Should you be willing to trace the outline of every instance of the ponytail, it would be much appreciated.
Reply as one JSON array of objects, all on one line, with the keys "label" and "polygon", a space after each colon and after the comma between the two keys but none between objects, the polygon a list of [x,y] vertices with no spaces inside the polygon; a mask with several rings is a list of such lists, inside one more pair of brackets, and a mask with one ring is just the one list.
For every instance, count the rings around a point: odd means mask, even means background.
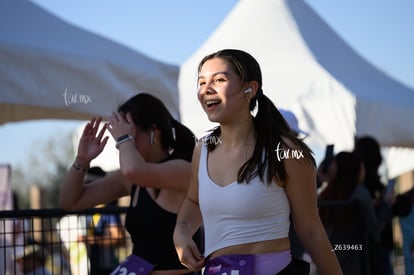
[{"label": "ponytail", "polygon": [[194,134],[185,126],[176,120],[172,118],[172,125],[171,132],[173,140],[173,145],[171,149],[172,153],[171,152],[170,158],[175,159],[183,159],[191,162],[192,158],[193,150],[195,145],[195,141]]},{"label": "ponytail", "polygon": [[[281,148],[295,150],[285,142],[283,138],[289,140],[303,152],[303,157],[310,159],[314,166],[315,164],[311,151],[308,147],[301,139],[297,138],[295,133],[290,127],[282,115],[269,98],[260,90],[256,93],[255,101],[251,106],[251,110],[255,107],[259,109],[253,118],[253,122],[256,130],[256,145],[254,149],[252,157],[240,168],[238,175],[238,181],[241,182],[245,181],[249,182],[254,176],[259,176],[261,180],[270,184],[274,178],[284,181],[288,178],[284,163],[278,156],[278,150]],[[266,170],[267,174],[265,175]]]}]

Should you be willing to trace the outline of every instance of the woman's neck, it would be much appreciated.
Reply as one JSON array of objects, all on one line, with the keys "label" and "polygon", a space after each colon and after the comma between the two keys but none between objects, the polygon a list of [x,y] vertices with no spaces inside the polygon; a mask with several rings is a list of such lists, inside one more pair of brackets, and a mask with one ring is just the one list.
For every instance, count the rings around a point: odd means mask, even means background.
[{"label": "woman's neck", "polygon": [[250,117],[240,121],[240,119],[237,123],[229,124],[221,124],[220,127],[221,131],[220,138],[221,143],[231,147],[235,147],[241,145],[254,144],[255,140],[255,130],[254,126],[253,119],[254,118]]}]

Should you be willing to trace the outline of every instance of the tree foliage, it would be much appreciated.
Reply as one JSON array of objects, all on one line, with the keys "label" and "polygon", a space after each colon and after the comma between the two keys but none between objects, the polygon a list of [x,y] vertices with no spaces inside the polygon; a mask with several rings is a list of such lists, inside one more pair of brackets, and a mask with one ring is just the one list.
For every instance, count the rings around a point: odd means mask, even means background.
[{"label": "tree foliage", "polygon": [[12,167],[12,181],[13,191],[18,195],[18,204],[20,209],[26,209],[30,208],[30,189],[31,185],[38,185],[42,190],[42,197],[44,208],[57,208],[60,189],[60,186],[74,157],[74,150],[72,140],[73,132],[59,132],[59,135],[50,136],[50,139],[38,142],[33,145],[33,150],[29,151],[25,162],[15,167]]}]

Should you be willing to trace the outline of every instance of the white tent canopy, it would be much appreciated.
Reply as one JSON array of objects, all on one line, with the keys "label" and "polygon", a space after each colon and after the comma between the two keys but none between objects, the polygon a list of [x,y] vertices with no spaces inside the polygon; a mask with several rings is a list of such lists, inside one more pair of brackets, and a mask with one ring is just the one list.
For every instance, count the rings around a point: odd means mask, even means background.
[{"label": "white tent canopy", "polygon": [[[353,148],[354,136],[371,135],[378,139],[382,146],[414,147],[414,125],[411,121],[414,117],[414,90],[401,84],[371,65],[355,52],[309,7],[303,1],[291,0],[240,0],[217,29],[197,51],[181,66],[179,80],[181,120],[200,136],[213,125],[208,120],[197,100],[196,76],[198,62],[207,54],[223,48],[236,48],[246,50],[256,57],[262,68],[264,93],[271,98],[278,107],[291,110],[297,115],[301,128],[310,134],[309,143],[322,147],[326,144],[335,144],[337,150],[349,150]],[[390,174],[396,175],[414,168],[413,157],[411,161],[392,164],[394,168],[389,167]]]},{"label": "white tent canopy", "polygon": [[148,93],[161,98],[173,115],[178,118],[178,95],[177,80],[179,67],[159,62],[121,45],[67,23],[29,1],[13,0],[2,0],[0,6],[0,124],[11,121],[46,118],[65,119],[89,119],[91,115],[108,115],[117,108],[119,104],[135,94],[141,92]]}]

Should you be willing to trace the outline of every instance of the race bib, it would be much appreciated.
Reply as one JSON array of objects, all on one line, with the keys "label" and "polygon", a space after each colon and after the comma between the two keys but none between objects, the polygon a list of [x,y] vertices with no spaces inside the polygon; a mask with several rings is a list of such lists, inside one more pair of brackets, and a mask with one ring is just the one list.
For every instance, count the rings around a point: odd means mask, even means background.
[{"label": "race bib", "polygon": [[210,259],[208,259],[206,263],[203,275],[212,275],[210,274],[219,275],[249,275],[254,274],[254,260],[255,255],[226,255]]},{"label": "race bib", "polygon": [[125,259],[110,275],[146,275],[150,273],[153,269],[154,266],[145,260],[135,255],[131,255]]}]

